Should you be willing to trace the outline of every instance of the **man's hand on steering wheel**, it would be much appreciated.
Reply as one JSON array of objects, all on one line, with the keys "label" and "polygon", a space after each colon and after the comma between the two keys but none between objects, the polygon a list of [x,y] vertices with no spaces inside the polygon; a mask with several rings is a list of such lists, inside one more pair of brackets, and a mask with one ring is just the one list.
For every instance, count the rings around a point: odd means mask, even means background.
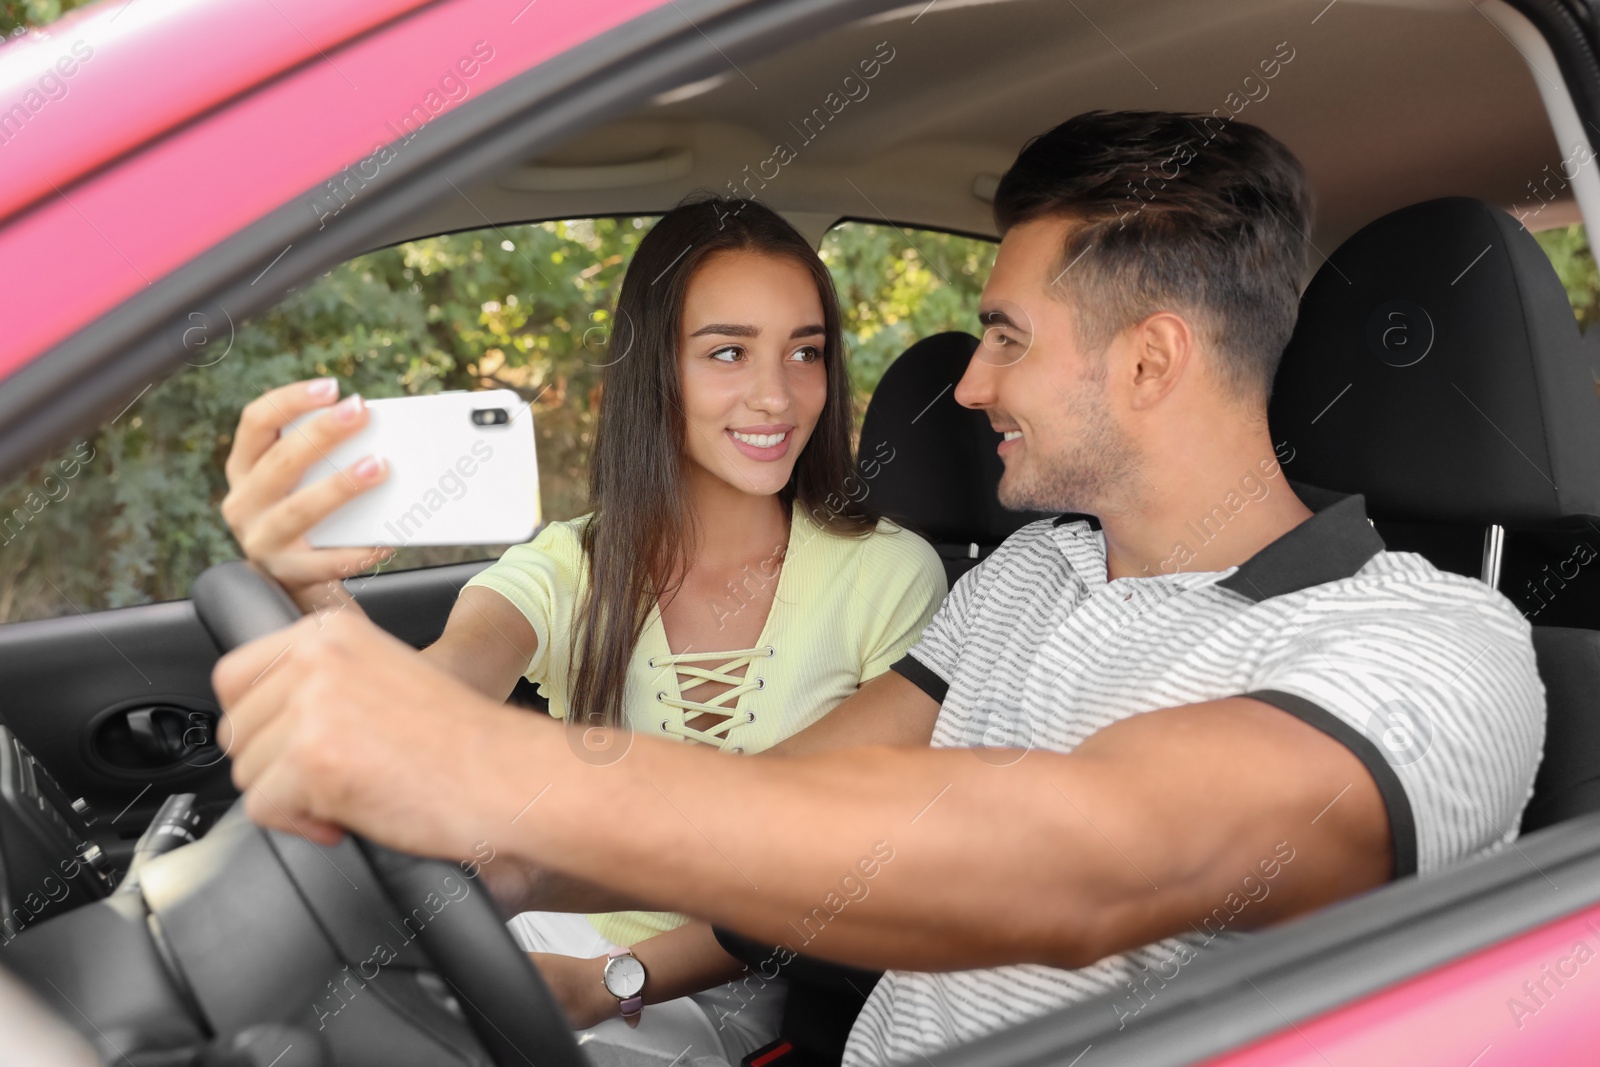
[{"label": "man's hand on steering wheel", "polygon": [[[458,860],[473,857],[475,845],[504,835],[517,811],[515,806],[496,819],[503,797],[473,797],[475,750],[512,719],[523,729],[560,728],[499,706],[432,664],[358,612],[334,608],[306,616],[292,626],[247,643],[219,659],[211,679],[225,714],[220,737],[232,757],[232,778],[243,794],[247,813],[258,823],[333,845],[347,828],[403,852]],[[407,694],[399,701],[380,696],[379,691]]]}]

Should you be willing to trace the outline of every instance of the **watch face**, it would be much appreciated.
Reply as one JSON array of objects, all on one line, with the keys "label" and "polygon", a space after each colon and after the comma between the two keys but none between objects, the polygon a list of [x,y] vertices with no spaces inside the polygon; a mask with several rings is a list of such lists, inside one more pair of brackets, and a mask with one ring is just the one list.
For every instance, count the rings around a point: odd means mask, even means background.
[{"label": "watch face", "polygon": [[638,959],[630,955],[614,957],[608,962],[604,970],[604,984],[611,993],[620,999],[626,999],[638,994],[642,989],[645,979],[645,969]]}]

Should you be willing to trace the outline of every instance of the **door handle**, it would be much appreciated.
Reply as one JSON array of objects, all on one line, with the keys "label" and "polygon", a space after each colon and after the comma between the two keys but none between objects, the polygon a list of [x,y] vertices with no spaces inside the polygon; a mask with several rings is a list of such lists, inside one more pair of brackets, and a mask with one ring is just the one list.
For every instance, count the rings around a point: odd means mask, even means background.
[{"label": "door handle", "polygon": [[160,765],[176,761],[186,754],[183,736],[186,726],[181,713],[172,708],[156,707],[136,709],[126,716],[134,748],[153,765]]},{"label": "door handle", "polygon": [[93,732],[93,747],[96,754],[107,763],[118,768],[144,771],[169,768],[184,762],[203,766],[215,761],[210,759],[197,763],[196,756],[216,751],[217,714],[212,711],[195,709],[167,703],[138,706],[113,713],[100,720]]}]

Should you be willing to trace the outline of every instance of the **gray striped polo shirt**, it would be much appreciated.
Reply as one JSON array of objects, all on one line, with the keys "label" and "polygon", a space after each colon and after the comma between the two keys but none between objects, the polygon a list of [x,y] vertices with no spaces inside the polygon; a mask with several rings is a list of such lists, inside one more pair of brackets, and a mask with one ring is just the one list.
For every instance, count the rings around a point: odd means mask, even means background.
[{"label": "gray striped polo shirt", "polygon": [[[1241,565],[1220,571],[1107,579],[1103,534],[1088,516],[1066,515],[1026,525],[957,583],[920,639],[894,668],[942,703],[932,741],[934,747],[1030,748],[1069,753],[1090,734],[1140,712],[1238,696],[1252,696],[1293,714],[1342,742],[1365,763],[1381,790],[1392,830],[1396,876],[1425,873],[1512,842],[1542,754],[1546,709],[1528,623],[1504,596],[1477,580],[1439,570],[1418,554],[1387,551],[1365,516],[1363,497],[1289,483],[1314,514]],[[1231,908],[1187,932],[1072,970],[1030,964],[946,973],[889,971],[873,991],[851,1033],[843,1067],[910,1060],[1114,989],[1127,994],[1110,1007],[1126,1023],[1167,976],[1211,945],[1246,936],[1224,927]]]}]

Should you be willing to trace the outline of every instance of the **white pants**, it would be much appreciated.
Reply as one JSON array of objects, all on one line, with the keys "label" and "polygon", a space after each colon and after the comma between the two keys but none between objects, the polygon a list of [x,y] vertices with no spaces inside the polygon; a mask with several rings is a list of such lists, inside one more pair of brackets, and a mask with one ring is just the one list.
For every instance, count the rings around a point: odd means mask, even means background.
[{"label": "white pants", "polygon": [[[739,980],[670,1001],[646,1005],[638,1025],[631,1028],[619,1015],[574,1035],[596,1067],[731,1067],[753,1050],[776,1039],[788,982],[782,978],[764,981],[759,976],[750,981]],[[582,958],[605,956],[614,946],[581,913],[521,912],[506,924],[523,951],[554,953]]]}]

